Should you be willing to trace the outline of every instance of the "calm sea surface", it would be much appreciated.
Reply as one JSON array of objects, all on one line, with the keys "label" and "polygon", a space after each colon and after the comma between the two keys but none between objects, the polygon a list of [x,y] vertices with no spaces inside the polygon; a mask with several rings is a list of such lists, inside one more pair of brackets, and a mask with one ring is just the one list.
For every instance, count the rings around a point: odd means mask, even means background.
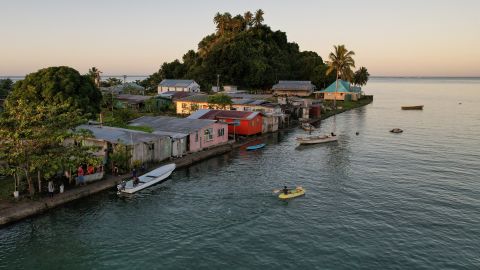
[{"label": "calm sea surface", "polygon": [[[300,129],[275,135],[268,139],[266,149],[249,153],[242,149],[175,172],[169,181],[129,197],[118,198],[114,190],[72,203],[43,215],[0,229],[0,268],[11,269],[278,269],[480,269],[480,79],[372,79],[364,90],[375,95],[374,104],[336,116],[336,129],[340,137],[338,143],[298,148],[294,138],[305,133]],[[302,185],[307,191],[306,196],[287,202],[278,201],[271,191],[284,185]],[[424,111],[401,111],[400,105],[425,105]],[[322,122],[321,132],[331,132],[334,118]],[[404,128],[404,134],[392,134],[387,131],[395,127]]]}]

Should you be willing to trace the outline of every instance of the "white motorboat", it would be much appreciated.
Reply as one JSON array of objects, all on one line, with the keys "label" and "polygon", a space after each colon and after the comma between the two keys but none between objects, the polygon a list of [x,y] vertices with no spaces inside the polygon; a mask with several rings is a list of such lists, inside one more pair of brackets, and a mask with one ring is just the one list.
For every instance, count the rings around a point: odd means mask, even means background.
[{"label": "white motorboat", "polygon": [[162,181],[169,177],[176,167],[174,163],[162,166],[147,173],[138,177],[138,181],[136,185],[133,178],[127,181],[122,182],[121,184],[117,185],[118,192],[129,193],[134,193],[138,191],[146,188]]},{"label": "white motorboat", "polygon": [[298,137],[297,140],[301,145],[312,144],[317,144],[329,142],[337,141],[337,137],[335,134],[334,136],[330,135],[324,135],[320,136],[312,136],[302,137]]}]

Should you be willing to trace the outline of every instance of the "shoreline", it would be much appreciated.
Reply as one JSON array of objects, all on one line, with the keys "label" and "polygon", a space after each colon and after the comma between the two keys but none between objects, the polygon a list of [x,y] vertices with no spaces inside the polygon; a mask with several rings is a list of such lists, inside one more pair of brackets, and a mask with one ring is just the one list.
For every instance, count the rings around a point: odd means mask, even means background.
[{"label": "shoreline", "polygon": [[[103,179],[90,184],[69,189],[62,193],[55,193],[53,198],[45,197],[35,200],[28,199],[17,201],[8,201],[0,202],[0,228],[10,225],[25,219],[39,215],[57,207],[76,200],[107,190],[113,188],[125,178],[129,177],[130,174],[116,176],[108,175]],[[264,138],[272,134],[266,133],[237,142],[230,141],[225,144],[198,152],[192,153],[180,158],[162,162],[156,165],[160,166],[169,163],[176,163],[176,169],[187,167],[216,156],[230,152],[247,144],[253,141]],[[328,113],[322,114],[320,118],[312,120],[315,122],[323,120],[340,113],[365,106],[373,102],[373,97],[358,101],[353,107],[339,109],[333,113]],[[298,123],[294,123],[291,127],[277,130],[275,133],[292,130],[298,127]]]}]

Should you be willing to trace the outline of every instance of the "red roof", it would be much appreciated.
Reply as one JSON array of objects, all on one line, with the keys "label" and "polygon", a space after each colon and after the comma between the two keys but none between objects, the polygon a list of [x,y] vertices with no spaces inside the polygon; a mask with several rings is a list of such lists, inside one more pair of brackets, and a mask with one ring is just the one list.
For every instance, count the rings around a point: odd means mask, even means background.
[{"label": "red roof", "polygon": [[258,115],[258,112],[235,111],[228,110],[211,110],[206,113],[199,118],[202,119],[214,119],[218,118],[223,119],[247,119],[249,120],[253,118],[257,115]]}]

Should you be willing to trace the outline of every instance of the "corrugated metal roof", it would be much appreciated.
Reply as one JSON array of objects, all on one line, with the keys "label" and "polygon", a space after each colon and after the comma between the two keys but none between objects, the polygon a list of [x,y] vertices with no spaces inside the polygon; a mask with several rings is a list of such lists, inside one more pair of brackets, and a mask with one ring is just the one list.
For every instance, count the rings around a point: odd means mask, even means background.
[{"label": "corrugated metal roof", "polygon": [[208,97],[210,96],[203,94],[195,94],[197,95],[189,96],[182,98],[178,99],[178,101],[182,101],[199,102],[208,102]]},{"label": "corrugated metal roof", "polygon": [[156,117],[152,116],[144,116],[134,120],[130,122],[131,125],[138,126],[148,126],[153,128],[155,132],[169,132],[185,134],[189,134],[211,125],[217,121],[213,120],[197,119],[182,118],[159,116]]},{"label": "corrugated metal roof", "polygon": [[112,143],[121,143],[127,145],[131,145],[146,142],[150,142],[159,138],[160,137],[167,137],[150,133],[114,127],[105,126],[89,125],[81,125],[76,128],[79,129],[85,129],[91,131],[96,139],[103,140]]},{"label": "corrugated metal roof", "polygon": [[129,103],[136,104],[144,102],[149,99],[153,97],[151,96],[135,95],[125,94],[121,94],[117,96],[116,95],[116,99],[121,101],[125,101]]},{"label": "corrugated metal roof", "polygon": [[234,111],[231,110],[198,110],[193,114],[186,118],[191,119],[245,119],[250,120],[256,117],[259,113],[259,112]]},{"label": "corrugated metal roof", "polygon": [[280,82],[276,84],[271,88],[274,90],[311,90],[315,89],[315,86],[310,82],[312,81],[278,81]]},{"label": "corrugated metal roof", "polygon": [[312,81],[279,81],[279,83],[274,85],[271,90],[309,90],[313,91],[316,87],[310,82]]},{"label": "corrugated metal roof", "polygon": [[159,86],[168,87],[188,87],[190,84],[195,83],[197,83],[193,80],[189,80],[171,79],[165,79],[160,82]]}]

